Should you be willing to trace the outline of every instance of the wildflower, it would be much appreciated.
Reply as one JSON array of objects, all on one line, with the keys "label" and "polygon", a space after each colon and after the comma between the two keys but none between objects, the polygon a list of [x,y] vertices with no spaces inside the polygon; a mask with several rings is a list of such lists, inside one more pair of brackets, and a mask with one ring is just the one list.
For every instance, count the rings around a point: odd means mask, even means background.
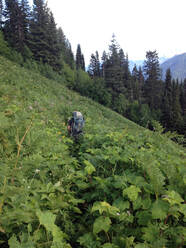
[{"label": "wildflower", "polygon": [[32,110],[33,110],[33,108],[30,104],[29,109]]},{"label": "wildflower", "polygon": [[121,213],[117,213],[118,217],[120,214]]},{"label": "wildflower", "polygon": [[36,173],[38,174],[40,171],[39,169],[36,169],[35,172]]},{"label": "wildflower", "polygon": [[61,185],[61,182],[59,181],[53,186],[58,187]]},{"label": "wildflower", "polygon": [[30,189],[30,186],[28,186],[28,189]]},{"label": "wildflower", "polygon": [[131,214],[130,211],[127,211],[127,213],[130,217]]}]

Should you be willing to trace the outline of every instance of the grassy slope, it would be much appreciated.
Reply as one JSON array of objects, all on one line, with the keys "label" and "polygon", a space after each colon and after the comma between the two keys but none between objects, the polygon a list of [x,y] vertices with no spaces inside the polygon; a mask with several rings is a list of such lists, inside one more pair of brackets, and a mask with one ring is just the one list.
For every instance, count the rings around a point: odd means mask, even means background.
[{"label": "grassy slope", "polygon": [[[184,199],[184,191],[183,184],[186,180],[184,176],[184,168],[185,160],[184,149],[158,134],[149,131],[124,118],[116,113],[86,98],[82,97],[56,82],[47,79],[36,73],[30,72],[0,57],[0,154],[2,158],[0,164],[0,186],[1,190],[0,201],[0,213],[4,216],[0,222],[0,239],[5,248],[9,239],[9,246],[14,248],[13,243],[18,242],[13,234],[19,237],[29,222],[32,230],[22,243],[27,242],[33,243],[28,247],[36,247],[44,241],[34,233],[34,228],[41,231],[37,225],[37,221],[32,222],[33,218],[38,218],[40,222],[53,236],[53,241],[58,242],[55,234],[57,226],[52,223],[55,228],[50,229],[40,211],[51,210],[51,218],[56,214],[64,207],[68,225],[61,224],[64,232],[57,230],[66,243],[66,235],[72,234],[69,242],[77,248],[77,239],[84,234],[87,227],[79,224],[80,234],[76,235],[77,229],[71,226],[70,218],[79,219],[70,212],[79,214],[76,203],[73,199],[74,209],[69,211],[69,207],[58,204],[61,199],[56,192],[56,199],[50,199],[50,186],[54,190],[54,185],[59,182],[64,186],[66,197],[83,198],[82,190],[88,188],[91,193],[85,178],[81,180],[87,185],[82,185],[79,180],[74,182],[79,189],[78,194],[69,192],[73,186],[65,186],[74,180],[71,175],[81,178],[77,172],[81,165],[86,166],[89,178],[95,169],[90,166],[94,165],[97,171],[96,176],[102,178],[110,177],[106,168],[99,169],[100,165],[109,164],[108,170],[112,171],[112,175],[117,174],[118,176],[123,173],[122,164],[126,164],[128,169],[135,164],[134,171],[138,169],[139,165],[144,163],[143,169],[138,175],[146,177],[146,173],[156,188],[156,179],[153,183],[153,177],[148,170],[155,165],[159,168],[157,174],[163,182],[159,189],[153,189],[155,199],[166,190],[176,190]],[[74,150],[72,141],[67,137],[65,121],[74,110],[81,111],[86,117],[85,140],[81,148]],[[117,196],[113,196],[113,200],[106,198],[101,199],[101,194],[98,198],[92,199],[82,199],[90,203],[89,209],[95,200],[105,200],[112,204]],[[95,241],[94,247],[100,247],[100,243],[107,243],[110,239],[106,241],[100,234],[102,241]],[[43,198],[37,193],[30,194],[30,190],[34,192],[45,192]],[[117,163],[122,168],[112,170]],[[81,247],[87,247],[85,241],[81,241]],[[156,241],[152,241],[152,247],[157,247]],[[37,247],[50,247],[50,243],[48,246],[41,245]],[[142,240],[136,238],[138,244]],[[180,185],[175,184],[180,179]],[[128,186],[133,183],[128,181]],[[34,236],[34,240],[28,241]],[[84,162],[89,161],[91,165]],[[178,244],[182,243],[179,239]],[[92,236],[88,238],[93,240]],[[149,240],[144,238],[145,242]]]}]

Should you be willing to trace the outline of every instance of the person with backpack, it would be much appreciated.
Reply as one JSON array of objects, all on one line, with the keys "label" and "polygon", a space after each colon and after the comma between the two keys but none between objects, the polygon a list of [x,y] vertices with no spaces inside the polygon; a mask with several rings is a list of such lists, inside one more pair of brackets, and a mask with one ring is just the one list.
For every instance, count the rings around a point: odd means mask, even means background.
[{"label": "person with backpack", "polygon": [[69,135],[73,137],[77,140],[79,137],[79,136],[83,134],[83,129],[85,121],[83,116],[81,112],[75,111],[72,114],[72,119],[71,117],[68,121],[67,128]]}]

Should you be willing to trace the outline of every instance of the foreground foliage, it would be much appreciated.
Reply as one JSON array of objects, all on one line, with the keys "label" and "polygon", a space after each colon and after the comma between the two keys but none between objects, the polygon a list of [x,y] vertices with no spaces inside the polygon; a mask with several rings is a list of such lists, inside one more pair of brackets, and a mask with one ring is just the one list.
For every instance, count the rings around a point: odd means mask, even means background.
[{"label": "foreground foliage", "polygon": [[[31,73],[1,58],[0,63],[0,202],[0,247],[5,248],[33,248],[37,247],[46,248],[72,247],[99,248],[135,247],[133,248],[183,247],[186,240],[185,220],[186,216],[185,193],[186,185],[185,150],[159,134],[148,131],[123,118],[117,114],[85,98],[81,97],[55,82],[46,79],[37,74]],[[76,144],[67,136],[65,122],[73,110],[79,110],[85,115],[86,123],[84,139],[80,144]]]}]

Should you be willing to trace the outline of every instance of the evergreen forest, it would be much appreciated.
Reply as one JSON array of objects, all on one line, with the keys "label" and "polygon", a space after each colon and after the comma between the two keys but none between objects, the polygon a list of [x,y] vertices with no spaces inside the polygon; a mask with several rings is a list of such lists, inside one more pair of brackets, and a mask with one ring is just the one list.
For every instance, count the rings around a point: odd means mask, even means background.
[{"label": "evergreen forest", "polygon": [[[77,45],[77,50],[75,55],[73,54],[69,40],[66,37],[61,27],[57,28],[54,17],[44,0],[37,0],[33,1],[33,7],[29,6],[29,0],[20,1],[16,0],[10,0],[4,1],[0,0],[0,10],[1,48],[0,53],[26,67],[38,67],[46,76],[50,77],[48,70],[54,75],[56,72],[56,77],[63,76],[67,77],[67,87],[76,91],[82,95],[87,96],[100,103],[110,108],[131,120],[146,128],[155,129],[155,122],[160,122],[165,131],[177,132],[182,135],[186,135],[186,80],[180,81],[172,79],[170,69],[167,69],[165,80],[163,82],[161,73],[158,55],[157,51],[147,51],[143,67],[134,66],[132,71],[129,70],[129,61],[128,56],[118,44],[114,35],[107,52],[103,51],[101,59],[97,51],[91,55],[89,65],[86,66],[83,53],[80,44]],[[7,44],[9,51],[7,49],[5,44]]]},{"label": "evergreen forest", "polygon": [[[97,50],[91,55],[89,64],[86,66],[82,46],[78,43],[76,53],[73,54],[70,42],[64,33],[62,27],[57,27],[54,16],[44,0],[34,0],[32,7],[29,0],[0,0],[0,248],[7,248],[183,248],[186,242],[186,154],[186,80],[180,81],[172,78],[170,69],[167,69],[165,80],[163,80],[157,51],[147,51],[143,67],[134,66],[132,71],[129,70],[129,55],[124,52],[113,35],[109,46],[100,56]],[[66,126],[69,117],[74,110],[81,111],[85,118],[84,136],[80,142],[75,142],[67,133]]]}]

